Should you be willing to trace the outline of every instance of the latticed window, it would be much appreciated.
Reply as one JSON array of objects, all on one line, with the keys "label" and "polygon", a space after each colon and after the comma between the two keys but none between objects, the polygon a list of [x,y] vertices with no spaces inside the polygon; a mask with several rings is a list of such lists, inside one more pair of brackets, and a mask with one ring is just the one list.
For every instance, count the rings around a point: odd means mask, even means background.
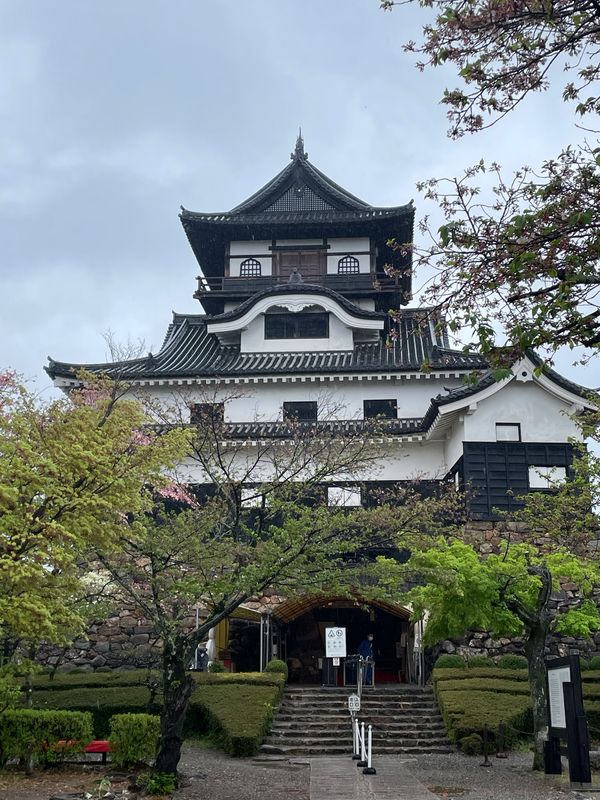
[{"label": "latticed window", "polygon": [[338,274],[350,274],[359,273],[360,269],[359,261],[356,257],[352,256],[345,256],[340,258],[338,262]]},{"label": "latticed window", "polygon": [[243,261],[240,266],[240,277],[256,277],[261,276],[261,262],[256,259],[252,258],[248,258]]}]

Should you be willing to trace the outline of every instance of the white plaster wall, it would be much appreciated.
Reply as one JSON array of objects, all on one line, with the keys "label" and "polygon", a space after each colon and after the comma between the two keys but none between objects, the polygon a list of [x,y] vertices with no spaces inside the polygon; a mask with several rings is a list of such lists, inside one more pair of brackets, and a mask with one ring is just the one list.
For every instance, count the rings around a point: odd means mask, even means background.
[{"label": "white plaster wall", "polygon": [[[272,274],[272,259],[271,255],[266,256],[257,254],[255,257],[261,262],[261,276],[268,276]],[[247,259],[243,258],[239,258],[231,257],[229,261],[229,277],[240,277],[240,266],[243,261]],[[251,279],[250,275],[247,279]]]},{"label": "white plaster wall", "polygon": [[325,351],[345,351],[353,349],[353,335],[352,330],[342,323],[335,315],[329,313],[329,338],[293,339],[264,339],[264,315],[260,314],[249,324],[247,328],[241,331],[241,339],[240,346],[241,352],[302,352]]},{"label": "white plaster wall", "polygon": [[448,432],[444,444],[444,453],[445,461],[449,469],[463,456],[463,442],[465,441],[464,426],[464,421],[461,417]]},{"label": "white plaster wall", "polygon": [[355,252],[370,251],[370,239],[367,237],[356,237],[354,238],[328,238],[327,243],[329,246],[329,252],[340,255],[347,254],[352,254]]},{"label": "white plaster wall", "polygon": [[566,442],[572,437],[580,438],[578,428],[568,415],[570,407],[564,401],[552,395],[534,381],[524,382],[512,380],[509,384],[493,395],[478,403],[476,412],[464,418],[464,441],[496,441],[495,423],[500,422],[519,422],[521,426],[521,437],[523,442]]},{"label": "white plaster wall", "polygon": [[[443,456],[443,445],[437,442],[427,443],[392,443],[383,447],[381,459],[373,461],[352,476],[356,481],[386,481],[431,480],[441,479],[447,471]],[[254,467],[258,450],[250,445],[245,447],[235,447],[230,452],[229,473],[238,479],[244,478],[249,483],[270,480],[272,473],[267,458]],[[192,459],[186,459],[179,471],[179,477],[186,482],[201,483],[207,482],[207,477],[199,464]],[[339,474],[337,480],[350,480],[351,476]],[[285,463],[285,456],[280,456],[280,463]]]},{"label": "white plaster wall", "polygon": [[[182,403],[207,402],[225,402],[225,420],[237,422],[250,422],[258,420],[276,421],[281,419],[283,401],[295,402],[305,400],[317,401],[321,410],[321,417],[331,418],[334,409],[336,418],[351,419],[363,419],[363,401],[367,399],[397,399],[399,417],[421,417],[427,410],[431,397],[440,392],[442,383],[448,386],[450,379],[429,380],[419,379],[398,380],[394,379],[320,382],[298,378],[292,382],[238,385],[222,385],[203,389],[195,386],[169,387],[149,387],[145,390],[150,396],[167,404],[181,398]],[[451,379],[455,384],[459,379]]]},{"label": "white plaster wall", "polygon": [[246,241],[232,241],[230,244],[230,256],[240,255],[242,256],[255,255],[259,255],[270,254],[271,240],[261,240],[257,241],[250,240]]}]

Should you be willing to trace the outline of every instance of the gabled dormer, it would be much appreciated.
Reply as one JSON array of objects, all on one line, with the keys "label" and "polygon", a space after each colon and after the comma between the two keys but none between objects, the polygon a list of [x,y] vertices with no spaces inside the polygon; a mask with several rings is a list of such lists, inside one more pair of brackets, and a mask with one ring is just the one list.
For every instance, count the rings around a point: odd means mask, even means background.
[{"label": "gabled dormer", "polygon": [[239,353],[352,351],[358,343],[379,341],[386,322],[386,314],[362,308],[341,295],[316,284],[304,284],[297,273],[288,284],[274,287],[258,293],[229,311],[211,317],[206,321],[207,333],[216,335],[222,345],[239,347]]},{"label": "gabled dormer", "polygon": [[[368,301],[371,308],[382,310],[408,303],[411,293],[411,259],[408,251],[403,255],[392,250],[387,243],[391,238],[403,244],[412,242],[414,208],[412,204],[389,208],[371,206],[342,188],[314,166],[308,159],[301,136],[299,136],[289,164],[262,188],[229,212],[207,213],[192,212],[182,208],[180,218],[201,269],[195,296],[209,314],[217,314],[259,292],[286,283],[295,269],[306,282],[321,285],[356,301]],[[390,264],[399,271],[396,277],[387,276],[385,266]]]}]

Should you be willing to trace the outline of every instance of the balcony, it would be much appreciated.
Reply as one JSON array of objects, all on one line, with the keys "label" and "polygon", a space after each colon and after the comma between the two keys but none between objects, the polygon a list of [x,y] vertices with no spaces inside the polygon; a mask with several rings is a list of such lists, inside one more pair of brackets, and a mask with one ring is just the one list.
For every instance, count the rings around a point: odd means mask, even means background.
[{"label": "balcony", "polygon": [[[348,275],[324,274],[303,278],[305,283],[317,284],[342,294],[363,295],[370,295],[374,292],[398,293],[402,290],[401,279],[397,277],[379,276],[372,273],[361,273]],[[211,293],[218,294],[222,299],[226,296],[231,299],[249,296],[282,285],[289,285],[289,277],[273,275],[250,278],[228,277],[214,277],[206,278],[198,275],[198,288],[194,296],[201,300]]]}]

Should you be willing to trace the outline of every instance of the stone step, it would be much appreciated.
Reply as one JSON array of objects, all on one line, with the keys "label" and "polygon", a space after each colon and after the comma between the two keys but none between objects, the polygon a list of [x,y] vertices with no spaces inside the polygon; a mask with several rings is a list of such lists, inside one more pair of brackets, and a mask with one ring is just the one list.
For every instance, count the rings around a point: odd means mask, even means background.
[{"label": "stone step", "polygon": [[[261,748],[261,753],[275,755],[346,755],[350,756],[351,747],[345,746],[324,747],[317,745],[311,746],[307,748],[301,748],[290,746],[281,746],[264,744]],[[378,755],[391,754],[406,755],[439,754],[450,753],[454,752],[454,748],[448,744],[443,745],[423,746],[415,746],[405,747],[401,749],[393,745],[389,746],[383,745],[378,748],[373,750],[373,759],[376,760]]]},{"label": "stone step", "polygon": [[[330,721],[316,720],[308,720],[303,722],[293,719],[288,721],[282,720],[278,717],[273,724],[271,730],[279,729],[287,731],[306,730],[326,730],[333,729],[342,730],[351,729],[350,718],[341,721],[333,726]],[[377,727],[383,727],[388,730],[403,730],[412,731],[445,729],[442,720],[428,720],[422,723],[416,723],[412,720],[400,721],[385,721],[384,725],[379,718],[365,718],[364,720],[366,725],[371,724]]]}]

